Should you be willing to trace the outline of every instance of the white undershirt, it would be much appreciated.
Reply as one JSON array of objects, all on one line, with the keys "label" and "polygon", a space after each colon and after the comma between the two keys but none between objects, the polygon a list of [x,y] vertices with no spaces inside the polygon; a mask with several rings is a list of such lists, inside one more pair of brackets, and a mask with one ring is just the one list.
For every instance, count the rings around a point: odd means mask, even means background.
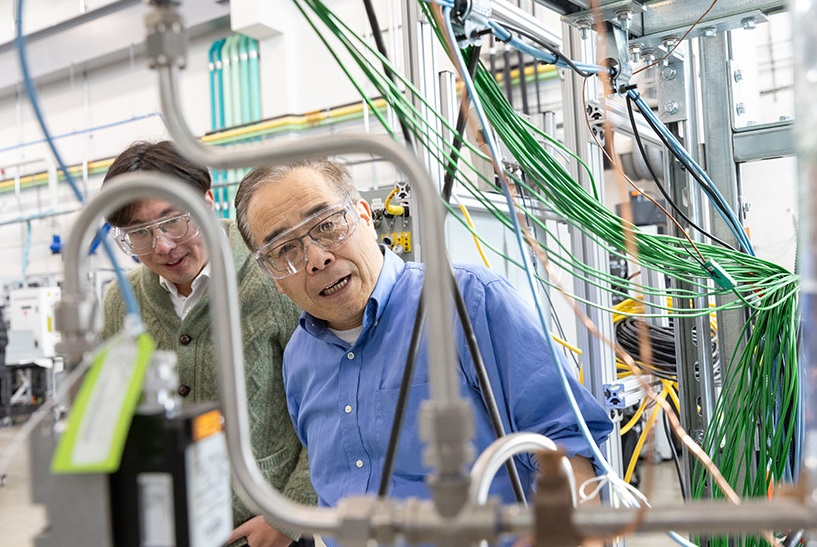
[{"label": "white undershirt", "polygon": [[345,330],[338,330],[330,328],[328,329],[332,332],[342,340],[346,342],[351,345],[355,343],[362,331],[363,327],[362,324],[358,326],[351,329]]},{"label": "white undershirt", "polygon": [[179,294],[178,289],[175,284],[169,281],[163,277],[159,276],[160,283],[168,292],[175,312],[180,319],[184,319],[188,313],[201,299],[206,290],[210,274],[210,264],[208,262],[197,276],[192,282],[190,295],[186,296]]}]

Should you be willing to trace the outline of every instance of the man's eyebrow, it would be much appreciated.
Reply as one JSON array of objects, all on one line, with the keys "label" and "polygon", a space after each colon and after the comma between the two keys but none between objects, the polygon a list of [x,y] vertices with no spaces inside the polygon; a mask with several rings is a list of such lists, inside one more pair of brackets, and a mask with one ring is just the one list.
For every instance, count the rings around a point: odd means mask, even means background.
[{"label": "man's eyebrow", "polygon": [[261,244],[266,244],[288,231],[297,227],[305,220],[330,207],[330,205],[326,203],[320,203],[305,211],[299,224],[291,228],[285,228],[281,227],[274,230],[264,237]]}]

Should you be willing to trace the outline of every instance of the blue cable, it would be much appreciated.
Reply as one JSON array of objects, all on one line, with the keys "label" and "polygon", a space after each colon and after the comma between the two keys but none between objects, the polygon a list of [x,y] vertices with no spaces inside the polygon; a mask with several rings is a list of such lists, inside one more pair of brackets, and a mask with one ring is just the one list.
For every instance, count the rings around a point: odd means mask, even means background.
[{"label": "blue cable", "polygon": [[31,226],[31,222],[27,220],[26,225],[26,240],[23,255],[23,262],[22,269],[21,273],[23,281],[25,281],[27,269],[29,264],[31,243],[31,237],[32,231]]},{"label": "blue cable", "polygon": [[[496,22],[490,21],[489,25],[497,39],[507,43],[518,50],[531,56],[547,64],[558,66],[562,68],[572,68],[572,67],[552,53],[546,52],[532,46],[514,37],[512,33]],[[603,72],[608,72],[608,68],[598,65],[579,62],[574,62],[574,65],[581,70],[588,73],[597,74]]]},{"label": "blue cable", "polygon": [[[84,196],[63,161],[49,132],[39,105],[36,89],[30,74],[25,50],[26,46],[22,23],[23,0],[16,0],[15,30],[16,29],[15,43],[18,54],[25,89],[44,136],[49,147],[72,190],[80,203],[84,203]],[[101,230],[97,232],[104,249],[112,264],[123,296],[127,314],[137,318],[141,325],[141,317],[140,310],[131,286],[116,260],[111,245]]]},{"label": "blue cable", "polygon": [[689,154],[676,138],[658,118],[636,90],[629,90],[628,93],[644,116],[650,121],[652,126],[657,129],[670,145],[672,149],[690,171],[694,171],[704,182],[702,188],[714,203],[718,212],[744,250],[751,256],[755,256],[755,251],[746,233],[737,217],[709,176]]}]

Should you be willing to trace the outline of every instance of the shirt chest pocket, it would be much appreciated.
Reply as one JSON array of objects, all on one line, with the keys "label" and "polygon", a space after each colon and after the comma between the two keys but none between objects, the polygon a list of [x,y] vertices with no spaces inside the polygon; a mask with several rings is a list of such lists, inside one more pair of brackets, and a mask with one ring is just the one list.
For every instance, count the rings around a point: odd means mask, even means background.
[{"label": "shirt chest pocket", "polygon": [[[430,469],[423,464],[422,456],[424,445],[421,440],[419,432],[420,414],[423,402],[429,398],[429,383],[412,385],[404,412],[398,447],[395,459],[394,474],[415,477],[420,477],[429,473]],[[380,454],[386,455],[399,396],[400,389],[382,389],[375,392],[374,397],[376,415],[375,424],[376,443]]]}]

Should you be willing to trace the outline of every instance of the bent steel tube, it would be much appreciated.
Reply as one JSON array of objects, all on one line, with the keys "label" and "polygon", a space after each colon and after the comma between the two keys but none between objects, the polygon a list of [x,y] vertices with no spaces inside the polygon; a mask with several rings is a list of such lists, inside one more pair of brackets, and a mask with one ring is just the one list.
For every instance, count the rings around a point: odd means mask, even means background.
[{"label": "bent steel tube", "polygon": [[241,340],[237,282],[230,246],[224,231],[199,194],[176,179],[158,173],[136,172],[116,176],[108,186],[85,205],[72,228],[65,248],[65,267],[64,296],[68,301],[79,302],[88,297],[87,279],[88,261],[82,250],[88,247],[101,217],[134,201],[157,198],[183,205],[199,225],[208,250],[212,270],[210,295],[211,299],[210,312],[213,329],[215,350],[220,368],[220,381],[223,405],[231,411],[224,414],[227,421],[226,433],[231,461],[242,464],[233,468],[243,488],[249,483],[253,488],[252,499],[267,513],[285,525],[303,531],[333,534],[339,528],[336,510],[314,508],[291,501],[269,485],[261,474],[255,462],[250,443],[246,388]]},{"label": "bent steel tube", "polygon": [[[521,432],[507,435],[496,440],[482,452],[474,464],[471,471],[471,483],[469,491],[469,500],[476,504],[483,504],[487,501],[490,485],[495,475],[508,459],[518,454],[533,452],[539,450],[557,451],[557,447],[553,441],[541,434]],[[573,497],[573,505],[576,506],[575,491],[575,479],[571,464],[567,458],[563,456],[561,463],[570,484]]]}]

